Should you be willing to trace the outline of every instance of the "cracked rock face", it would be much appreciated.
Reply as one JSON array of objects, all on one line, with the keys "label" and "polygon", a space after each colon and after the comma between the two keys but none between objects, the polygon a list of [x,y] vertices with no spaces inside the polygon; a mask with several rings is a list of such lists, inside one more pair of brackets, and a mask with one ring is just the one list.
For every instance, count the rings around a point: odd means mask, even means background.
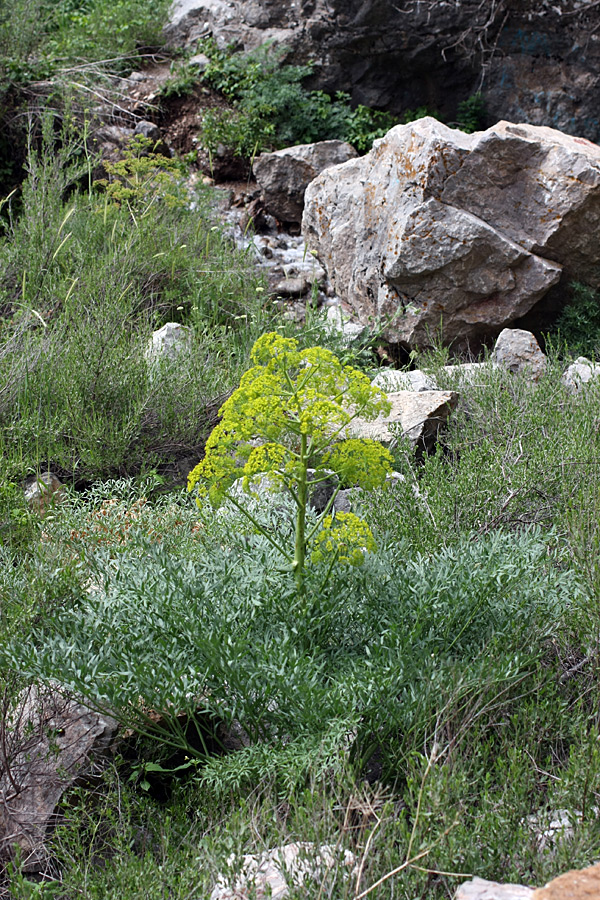
[{"label": "cracked rock face", "polygon": [[[537,0],[502,0],[493,4],[472,0],[340,0],[175,0],[167,33],[168,41],[177,46],[195,47],[199,38],[212,34],[222,48],[231,43],[249,50],[270,39],[287,48],[290,63],[315,61],[314,86],[330,91],[349,91],[354,105],[361,103],[399,113],[425,105],[440,112],[449,121],[456,119],[456,102],[482,89],[491,122],[503,118],[549,126],[600,141],[600,123],[597,112],[600,95],[600,41],[596,32],[597,12],[595,4],[578,0],[557,0],[541,3]],[[485,64],[485,79],[481,89],[482,64]]]},{"label": "cracked rock face", "polygon": [[386,337],[411,347],[426,345],[439,332],[445,342],[460,346],[496,333],[529,311],[559,279],[563,270],[589,283],[600,283],[600,267],[594,244],[595,223],[600,224],[600,147],[547,128],[501,122],[484,132],[467,135],[428,117],[406,125],[396,126],[363,157],[325,170],[307,187],[303,229],[308,248],[315,251],[327,270],[336,293],[354,309],[360,321],[387,320]]}]

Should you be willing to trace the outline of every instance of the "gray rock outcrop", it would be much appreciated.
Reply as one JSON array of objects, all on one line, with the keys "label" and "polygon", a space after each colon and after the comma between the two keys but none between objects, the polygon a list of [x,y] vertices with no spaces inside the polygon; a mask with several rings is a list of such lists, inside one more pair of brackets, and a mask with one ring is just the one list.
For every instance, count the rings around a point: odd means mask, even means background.
[{"label": "gray rock outcrop", "polygon": [[460,346],[493,335],[530,310],[559,279],[563,269],[590,283],[600,283],[600,267],[593,237],[600,220],[600,147],[546,128],[500,123],[488,131],[467,135],[428,117],[406,125],[396,126],[364,157],[325,170],[307,187],[303,228],[308,247],[316,252],[325,266],[336,293],[354,309],[360,321],[385,320],[387,338],[411,346],[427,345],[440,331],[443,341]]},{"label": "gray rock outcrop", "polygon": [[342,90],[351,92],[353,103],[391,109],[399,114],[425,105],[440,112],[448,122],[456,119],[457,102],[481,89],[491,122],[503,118],[549,126],[596,141],[600,140],[600,41],[595,40],[598,12],[595,0],[558,0],[548,3],[537,0],[499,0],[493,4],[474,0],[443,2],[436,0],[405,0],[401,4],[390,0],[175,0],[168,37],[173,44],[195,47],[199,37],[214,35],[222,48],[231,43],[249,50],[269,39],[288,47],[290,62],[318,60],[313,84],[331,92]]},{"label": "gray rock outcrop", "polygon": [[358,155],[352,146],[340,140],[331,140],[308,144],[294,146],[270,153],[262,153],[253,162],[253,172],[261,189],[263,202],[269,212],[283,222],[301,223],[304,204],[304,194],[309,183],[321,172],[331,166],[340,164]]}]

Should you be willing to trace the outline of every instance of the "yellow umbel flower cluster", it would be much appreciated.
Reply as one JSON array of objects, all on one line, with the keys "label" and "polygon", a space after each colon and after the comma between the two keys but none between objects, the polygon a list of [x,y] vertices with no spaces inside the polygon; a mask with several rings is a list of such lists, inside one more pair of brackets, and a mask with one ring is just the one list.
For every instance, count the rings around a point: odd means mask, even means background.
[{"label": "yellow umbel flower cluster", "polygon": [[[341,438],[348,424],[358,415],[368,420],[389,412],[390,404],[385,394],[373,385],[365,374],[341,363],[332,352],[320,346],[300,350],[297,341],[272,332],[263,336],[254,345],[251,356],[253,365],[243,376],[239,386],[219,410],[221,420],[207,440],[204,459],[190,472],[188,490],[196,490],[199,506],[207,499],[215,506],[221,505],[235,481],[241,478],[244,490],[252,492],[257,479],[268,474],[270,487],[287,489],[298,507],[294,569],[302,571],[307,540],[304,534],[305,513],[310,490],[335,472],[341,483],[371,489],[382,484],[392,467],[392,456],[381,445],[373,441]],[[352,535],[368,550],[374,545],[373,539],[348,520],[341,534],[349,548]],[[349,549],[339,558],[350,562],[352,554]],[[332,530],[338,532],[341,521]]]},{"label": "yellow umbel flower cluster", "polygon": [[330,556],[336,553],[338,561],[347,563],[354,566],[363,564],[365,553],[376,549],[375,541],[371,531],[367,524],[353,513],[338,512],[335,517],[328,516],[323,520],[322,529],[316,537],[315,544],[311,557],[314,562],[322,560],[326,553]]}]

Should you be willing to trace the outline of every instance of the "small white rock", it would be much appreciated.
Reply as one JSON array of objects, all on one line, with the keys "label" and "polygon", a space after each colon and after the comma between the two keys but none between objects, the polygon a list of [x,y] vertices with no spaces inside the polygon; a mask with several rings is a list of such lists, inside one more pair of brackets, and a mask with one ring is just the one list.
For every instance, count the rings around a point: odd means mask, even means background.
[{"label": "small white rock", "polygon": [[36,476],[32,476],[25,482],[24,495],[25,499],[31,508],[43,512],[48,504],[62,499],[64,495],[64,486],[55,474],[49,472]]},{"label": "small white rock", "polygon": [[349,317],[345,315],[339,305],[331,305],[327,312],[327,321],[328,325],[332,331],[337,331],[344,337],[346,342],[350,343],[364,332],[365,326],[356,322],[350,321]]},{"label": "small white rock", "polygon": [[200,73],[204,72],[210,64],[210,59],[204,53],[199,53],[194,56],[188,61],[188,65],[196,69]]},{"label": "small white rock", "polygon": [[571,392],[578,392],[583,386],[600,377],[600,364],[593,363],[585,357],[579,357],[575,362],[568,367],[561,379],[566,388]]},{"label": "small white rock", "polygon": [[383,369],[373,380],[373,385],[381,389],[386,392],[407,391],[414,391],[418,392],[423,391],[436,390],[437,386],[433,377],[418,369],[407,371],[403,371],[391,369]]},{"label": "small white rock", "polygon": [[146,352],[146,358],[152,362],[156,362],[162,359],[174,360],[182,351],[187,350],[191,347],[192,337],[192,329],[177,323],[170,322],[165,324],[162,328],[154,332]]}]

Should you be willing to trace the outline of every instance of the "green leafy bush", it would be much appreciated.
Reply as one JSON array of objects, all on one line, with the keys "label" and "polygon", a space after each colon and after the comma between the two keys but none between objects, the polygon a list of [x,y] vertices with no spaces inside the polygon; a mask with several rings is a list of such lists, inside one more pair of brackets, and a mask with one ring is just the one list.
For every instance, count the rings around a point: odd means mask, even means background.
[{"label": "green leafy bush", "polygon": [[237,155],[250,156],[263,150],[330,139],[348,140],[361,151],[369,149],[374,139],[383,136],[397,121],[391,114],[362,106],[352,109],[349,95],[340,91],[333,97],[323,91],[309,90],[302,85],[312,71],[311,66],[281,65],[282,53],[268,44],[246,54],[219,51],[212,42],[204,47],[212,61],[203,78],[226,96],[234,105],[234,110],[209,110],[204,114],[202,128],[203,142],[212,153],[220,143],[230,147]]},{"label": "green leafy bush", "polygon": [[552,330],[552,335],[567,346],[568,350],[575,355],[583,355],[598,356],[600,349],[600,292],[587,285],[580,283],[573,283],[570,287],[570,297],[558,317]]},{"label": "green leafy bush", "polygon": [[[183,714],[196,721],[199,733],[213,732],[215,722],[241,725],[253,745],[262,742],[272,747],[274,764],[282,747],[311,735],[312,752],[329,733],[354,733],[353,754],[360,765],[379,747],[385,770],[393,777],[437,721],[467,728],[479,695],[492,716],[497,696],[508,713],[536,672],[536,662],[578,593],[573,576],[556,568],[538,532],[487,535],[479,540],[460,539],[454,547],[410,558],[406,545],[380,535],[381,551],[354,570],[335,568],[326,592],[319,590],[323,572],[318,567],[307,577],[305,597],[298,597],[291,573],[281,572],[278,557],[268,540],[246,528],[237,513],[225,510],[206,520],[194,557],[183,558],[139,538],[136,552],[98,554],[92,579],[96,586],[71,607],[61,607],[30,634],[3,646],[1,660],[31,677],[56,682],[84,697],[92,707],[110,709],[120,720],[192,755],[206,757],[206,751],[191,742],[181,726]],[[280,531],[293,530],[285,510],[264,509],[260,514],[266,527],[278,520]],[[214,762],[222,784],[227,783],[227,760]],[[483,728],[484,711],[472,721]],[[161,714],[158,733],[151,723]]]},{"label": "green leafy bush", "polygon": [[481,92],[477,92],[458,104],[456,124],[458,128],[467,133],[472,133],[484,129],[487,115],[485,103]]}]

